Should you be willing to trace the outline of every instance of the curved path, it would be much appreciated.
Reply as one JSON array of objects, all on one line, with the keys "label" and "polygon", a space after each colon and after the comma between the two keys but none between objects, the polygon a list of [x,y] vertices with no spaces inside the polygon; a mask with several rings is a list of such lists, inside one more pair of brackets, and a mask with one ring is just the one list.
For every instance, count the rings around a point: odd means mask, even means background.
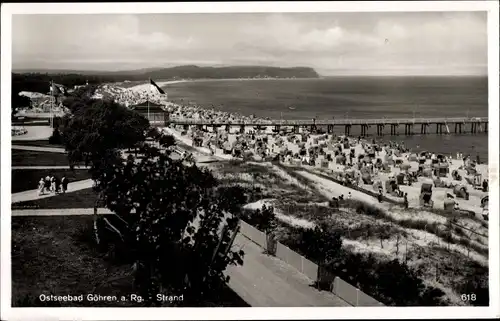
[{"label": "curved path", "polygon": [[51,127],[47,126],[26,126],[27,132],[26,134],[18,136],[12,136],[12,140],[14,141],[35,140],[41,140],[48,139],[52,134],[53,130]]},{"label": "curved path", "polygon": [[[41,199],[56,196],[53,193],[40,195],[38,193],[38,189],[29,190],[17,193],[13,193],[11,196],[11,203],[16,203],[25,201]],[[90,188],[92,187],[94,183],[92,179],[87,179],[85,180],[76,181],[68,183],[68,191],[65,193],[70,193],[79,190]]]},{"label": "curved path", "polygon": [[50,147],[30,146],[20,145],[13,145],[12,144],[11,149],[21,150],[34,151],[43,152],[62,153],[66,153],[66,152],[64,148]]}]

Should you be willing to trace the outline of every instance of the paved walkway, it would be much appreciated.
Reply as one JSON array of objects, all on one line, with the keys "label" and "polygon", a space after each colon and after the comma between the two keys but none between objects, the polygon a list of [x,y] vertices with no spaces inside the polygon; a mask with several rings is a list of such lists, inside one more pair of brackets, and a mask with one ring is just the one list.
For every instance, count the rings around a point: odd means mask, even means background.
[{"label": "paved walkway", "polygon": [[12,136],[12,140],[15,141],[39,140],[48,139],[52,134],[53,130],[50,126],[46,125],[47,126],[26,126],[27,133],[23,135],[16,136]]},{"label": "paved walkway", "polygon": [[[264,254],[262,248],[241,234],[238,234],[233,245],[235,250],[243,249],[245,253],[243,266],[229,266],[225,273],[230,276],[229,286],[244,300],[253,307],[312,307],[316,306],[327,307],[346,307],[351,306],[330,292],[318,291],[310,285],[314,282],[286,263],[274,257]],[[93,208],[80,208],[78,209],[54,209],[12,210],[12,216],[18,217],[22,216],[93,215]],[[110,210],[103,208],[98,208],[98,214],[111,214]]]},{"label": "paved walkway", "polygon": [[[41,199],[55,196],[56,194],[51,193],[51,194],[38,195],[38,189],[29,190],[17,193],[13,193],[11,196],[11,203],[16,203],[25,201]],[[93,179],[89,179],[83,180],[68,183],[68,189],[67,193],[76,192],[74,191],[90,188],[93,186]]]},{"label": "paved walkway", "polygon": [[241,234],[238,234],[233,245],[236,249],[241,248],[245,252],[244,259],[244,264],[241,266],[231,266],[227,268],[226,272],[230,277],[229,286],[244,300],[253,307],[312,307],[316,306],[327,307],[349,307],[347,303],[330,292],[324,291],[319,291],[310,285],[314,282],[291,266],[275,257],[263,254],[263,249],[253,242]]},{"label": "paved walkway", "polygon": [[62,153],[66,153],[65,149],[64,148],[48,147],[32,146],[18,145],[12,145],[11,148],[14,149],[21,150],[34,151],[43,152]]},{"label": "paved walkway", "polygon": [[[94,214],[93,208],[72,208],[70,209],[32,209],[12,210],[11,215],[16,217],[19,216],[69,216],[90,215]],[[106,208],[98,208],[98,214],[113,214],[110,210]]]},{"label": "paved walkway", "polygon": [[[53,166],[12,166],[11,168],[12,170],[19,169],[24,170],[22,169],[30,170],[37,169],[35,170],[54,169],[70,169],[70,166],[66,165],[57,165]],[[79,169],[83,170],[90,169],[84,166],[75,166],[74,169]]]}]

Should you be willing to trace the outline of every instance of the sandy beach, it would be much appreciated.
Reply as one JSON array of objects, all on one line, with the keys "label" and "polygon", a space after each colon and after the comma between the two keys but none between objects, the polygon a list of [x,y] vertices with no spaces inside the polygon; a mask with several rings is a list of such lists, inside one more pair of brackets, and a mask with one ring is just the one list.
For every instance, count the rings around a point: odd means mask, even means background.
[{"label": "sandy beach", "polygon": [[[475,164],[471,159],[458,159],[447,156],[428,153],[424,155],[417,155],[401,146],[380,146],[364,139],[356,139],[340,136],[322,134],[318,135],[310,133],[297,134],[273,133],[269,126],[261,131],[247,128],[245,133],[235,133],[240,129],[232,127],[228,133],[225,128],[216,132],[169,127],[164,129],[167,133],[171,134],[178,140],[201,151],[226,159],[235,158],[256,161],[278,161],[285,165],[302,167],[345,183],[335,185],[336,197],[351,195],[365,202],[378,204],[376,198],[348,187],[351,185],[372,193],[378,193],[381,189],[383,196],[402,204],[407,193],[408,208],[419,208],[426,207],[442,210],[460,210],[481,217],[484,211],[481,200],[489,194],[482,190],[484,181],[488,178],[488,164]],[[430,202],[424,206],[422,202],[421,189],[424,184],[430,185],[431,191]],[[390,186],[389,181],[394,182],[394,186]]]}]

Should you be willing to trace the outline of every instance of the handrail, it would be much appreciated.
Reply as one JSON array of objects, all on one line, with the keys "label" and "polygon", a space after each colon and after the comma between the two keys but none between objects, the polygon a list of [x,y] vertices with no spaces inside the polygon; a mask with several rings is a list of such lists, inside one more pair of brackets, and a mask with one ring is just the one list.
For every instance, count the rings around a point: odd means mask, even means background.
[{"label": "handrail", "polygon": [[488,122],[488,117],[472,117],[472,118],[456,117],[452,118],[417,118],[413,119],[403,118],[390,119],[386,118],[380,119],[341,119],[335,120],[331,119],[327,120],[282,120],[238,120],[234,121],[224,120],[197,120],[185,118],[177,118],[168,120],[168,122],[173,124],[196,125],[246,125],[244,126],[252,125],[256,126],[261,125],[280,125],[284,126],[303,125],[359,125],[364,124],[368,125],[383,124],[410,124],[455,123],[475,123]]}]

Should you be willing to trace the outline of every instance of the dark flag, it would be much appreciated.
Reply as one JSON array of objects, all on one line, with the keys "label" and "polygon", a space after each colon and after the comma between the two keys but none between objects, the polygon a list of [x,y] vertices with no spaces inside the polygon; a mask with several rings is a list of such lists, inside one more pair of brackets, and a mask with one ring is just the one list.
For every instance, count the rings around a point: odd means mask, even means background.
[{"label": "dark flag", "polygon": [[65,95],[67,94],[67,90],[66,89],[63,85],[57,84],[52,82],[50,86],[50,91],[51,95],[55,95],[53,96],[60,95]]},{"label": "dark flag", "polygon": [[55,84],[52,82],[51,81],[50,87],[50,91],[51,95],[55,96],[58,95],[62,94],[62,92],[59,86]]},{"label": "dark flag", "polygon": [[154,89],[155,89],[161,94],[165,94],[165,92],[151,79],[150,78],[150,83],[153,88]]}]

